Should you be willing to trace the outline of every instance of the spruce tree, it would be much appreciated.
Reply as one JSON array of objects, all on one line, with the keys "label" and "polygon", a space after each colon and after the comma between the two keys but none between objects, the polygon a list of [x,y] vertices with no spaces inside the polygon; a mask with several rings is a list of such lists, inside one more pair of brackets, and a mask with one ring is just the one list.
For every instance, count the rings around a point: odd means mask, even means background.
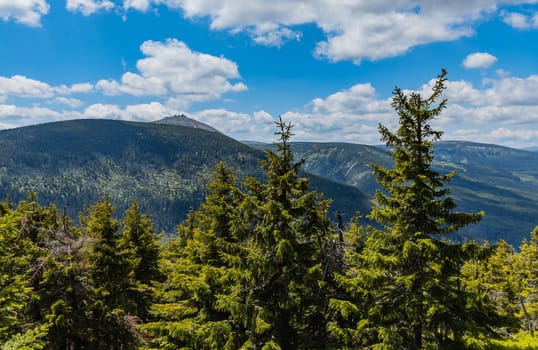
[{"label": "spruce tree", "polygon": [[308,179],[299,177],[299,170],[304,161],[294,162],[293,153],[290,143],[292,125],[284,122],[280,119],[277,123],[279,141],[276,145],[276,151],[267,150],[267,159],[261,164],[266,176],[266,182],[262,183],[252,178],[247,179],[245,183],[249,193],[243,204],[245,220],[249,225],[248,234],[245,238],[248,251],[244,273],[247,279],[244,287],[247,310],[246,320],[252,348],[290,350],[294,349],[323,347],[325,328],[323,316],[325,305],[322,289],[323,283],[323,248],[331,232],[330,223],[326,215],[330,203],[319,194],[308,190]]},{"label": "spruce tree", "polygon": [[134,348],[138,341],[135,330],[136,326],[133,318],[129,317],[128,311],[133,302],[130,298],[132,288],[134,288],[132,281],[132,273],[126,255],[118,248],[118,232],[120,225],[119,221],[113,217],[114,209],[107,195],[104,200],[95,204],[88,209],[87,215],[81,218],[85,233],[93,242],[85,254],[86,269],[88,274],[88,280],[92,287],[92,299],[88,306],[90,314],[90,327],[91,332],[89,338],[97,349],[120,348],[127,349]]},{"label": "spruce tree", "polygon": [[159,248],[152,224],[148,216],[141,213],[137,202],[133,200],[130,207],[125,212],[122,231],[118,239],[117,246],[129,266],[129,271],[128,275],[132,277],[133,287],[129,289],[128,299],[132,301],[128,308],[129,313],[137,316],[142,320],[147,320],[152,299],[154,292],[152,286],[160,277],[158,266],[159,254]]},{"label": "spruce tree", "polygon": [[459,244],[448,241],[447,236],[465,226],[479,221],[483,213],[472,214],[457,212],[455,203],[446,184],[454,176],[454,172],[442,175],[432,169],[434,143],[442,136],[442,132],[433,129],[430,124],[446,108],[447,99],[438,100],[445,88],[446,71],[442,70],[433,86],[431,95],[424,97],[415,92],[406,95],[400,88],[394,88],[392,105],[399,116],[399,128],[395,133],[382,125],[378,126],[382,141],[386,143],[395,163],[392,169],[372,164],[373,171],[384,191],[377,191],[374,198],[374,206],[369,217],[379,225],[370,229],[361,255],[359,267],[348,270],[348,276],[342,276],[340,282],[342,286],[352,290],[355,299],[359,298],[366,309],[352,328],[357,329],[357,338],[351,340],[351,345],[373,346],[380,349],[411,349],[464,347],[463,337],[470,332],[484,331],[482,320],[467,303],[472,299],[461,283],[461,266],[476,250],[475,244]]},{"label": "spruce tree", "polygon": [[188,218],[178,228],[178,236],[164,246],[161,262],[161,270],[166,279],[162,284],[157,296],[157,302],[153,307],[153,321],[141,327],[154,337],[151,344],[154,348],[165,349],[205,349],[224,350],[238,349],[244,341],[245,331],[242,320],[244,306],[239,296],[241,273],[240,267],[243,263],[245,254],[241,239],[242,225],[238,212],[243,195],[237,187],[233,171],[221,162],[214,169],[212,181],[208,185],[209,194],[198,210],[190,212]]}]

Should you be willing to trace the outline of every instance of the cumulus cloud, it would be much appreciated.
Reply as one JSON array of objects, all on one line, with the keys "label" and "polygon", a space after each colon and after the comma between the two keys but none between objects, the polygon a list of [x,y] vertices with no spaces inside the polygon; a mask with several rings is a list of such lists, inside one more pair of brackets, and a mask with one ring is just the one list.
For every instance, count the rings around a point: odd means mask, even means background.
[{"label": "cumulus cloud", "polygon": [[263,111],[257,112],[253,115],[231,111],[221,108],[215,109],[208,109],[188,114],[191,117],[199,121],[207,124],[226,134],[231,135],[239,139],[247,139],[251,140],[255,134],[254,139],[261,137],[267,140],[267,136],[272,134],[274,125],[272,117],[267,113]]},{"label": "cumulus cloud", "polygon": [[84,117],[90,118],[103,119],[121,119],[122,113],[122,109],[116,105],[99,103],[98,104],[94,104],[86,108],[83,113]]},{"label": "cumulus cloud", "polygon": [[490,134],[493,139],[497,141],[503,141],[510,140],[516,138],[525,141],[533,141],[538,139],[538,130],[520,129],[515,129],[500,128],[493,130]]},{"label": "cumulus cloud", "polygon": [[180,114],[179,110],[163,105],[158,102],[149,102],[151,103],[131,105],[126,106],[124,110],[122,115],[122,119],[126,120],[137,121],[152,121],[164,118],[164,117],[174,115]]},{"label": "cumulus cloud", "polygon": [[71,107],[74,108],[78,107],[82,105],[82,101],[78,99],[74,98],[60,97],[58,97],[54,99],[56,103],[63,104]]},{"label": "cumulus cloud", "polygon": [[110,10],[114,8],[115,4],[109,0],[67,0],[66,5],[66,10],[73,12],[79,12],[86,16],[90,15],[101,10]]},{"label": "cumulus cloud", "polygon": [[267,46],[271,46],[280,47],[287,42],[291,40],[299,41],[302,37],[302,33],[298,31],[294,31],[287,28],[278,28],[272,31],[258,30],[253,30],[251,33],[253,37],[253,41],[258,44]]},{"label": "cumulus cloud", "polygon": [[[165,106],[158,102],[152,102],[144,104],[138,104],[128,105],[123,107],[113,104],[96,103],[89,106],[82,110],[72,109],[67,109],[59,110],[37,106],[25,107],[9,104],[0,104],[0,125],[6,127],[10,127],[56,121],[75,119],[111,119],[131,121],[140,121],[144,122],[153,121],[168,116],[181,113],[181,111]],[[54,100],[55,102],[74,108],[81,105],[79,100],[60,97]]]},{"label": "cumulus cloud", "polygon": [[51,86],[46,83],[20,75],[15,75],[9,78],[7,77],[0,76],[0,96],[12,96],[30,98],[49,98],[57,94],[66,95],[77,93],[87,93],[93,91],[93,85],[89,83],[79,83],[69,86],[65,85],[55,86]]},{"label": "cumulus cloud", "polygon": [[[334,61],[351,60],[358,64],[365,59],[374,60],[402,54],[416,46],[434,42],[455,40],[464,36],[473,35],[475,25],[499,12],[499,2],[495,0],[460,0],[437,2],[426,0],[405,1],[399,0],[374,1],[368,0],[342,1],[325,0],[307,1],[285,0],[264,1],[248,0],[123,0],[124,10],[132,9],[146,12],[153,6],[164,6],[179,10],[186,18],[209,17],[211,28],[216,30],[245,31],[250,34],[255,42],[262,45],[279,46],[290,40],[300,40],[301,34],[297,27],[304,24],[314,23],[324,32],[326,39],[319,43],[315,50],[316,55]],[[517,16],[504,15],[506,23],[526,23],[532,26],[538,17],[529,17],[522,22]],[[510,0],[509,5],[518,5],[535,2],[522,0]]]},{"label": "cumulus cloud", "polygon": [[0,18],[5,21],[12,20],[22,24],[35,27],[40,25],[41,16],[48,14],[50,7],[46,0],[0,0]]},{"label": "cumulus cloud", "polygon": [[503,13],[503,21],[507,24],[514,28],[521,30],[535,29],[538,28],[538,11],[530,15],[522,13],[511,12]]},{"label": "cumulus cloud", "polygon": [[382,113],[387,111],[388,104],[384,101],[379,101],[376,97],[376,92],[373,86],[369,83],[362,84],[356,84],[350,88],[330,95],[326,99],[317,98],[312,101],[314,112],[347,113],[364,114],[380,112]]},{"label": "cumulus cloud", "polygon": [[477,53],[469,54],[464,60],[462,64],[466,68],[470,69],[475,68],[487,68],[494,64],[498,59],[494,56],[485,52],[479,52]]},{"label": "cumulus cloud", "polygon": [[243,83],[233,83],[229,80],[240,79],[237,64],[225,58],[192,51],[182,42],[175,39],[169,39],[164,42],[147,41],[142,44],[141,51],[147,57],[139,60],[136,66],[139,72],[128,72],[124,74],[119,82],[115,80],[100,80],[95,86],[108,95],[128,94],[138,96],[160,96],[171,95],[179,105],[181,101],[186,102],[205,101],[218,98],[228,92],[239,92],[248,89]]},{"label": "cumulus cloud", "polygon": [[54,89],[46,83],[32,79],[19,75],[15,75],[10,78],[0,76],[0,95],[10,95],[22,97],[26,97],[47,98],[53,96],[54,92]]},{"label": "cumulus cloud", "polygon": [[[510,146],[519,147],[532,146],[536,139],[536,122],[538,118],[538,103],[533,92],[538,90],[538,76],[532,75],[525,78],[503,76],[493,79],[484,80],[483,85],[475,86],[466,80],[448,81],[443,96],[448,99],[448,106],[441,116],[433,121],[433,127],[445,131],[444,140],[456,139],[490,143],[499,143]],[[395,131],[398,126],[398,117],[390,105],[390,99],[380,97],[371,83],[359,83],[349,88],[336,92],[325,97],[313,99],[304,111],[291,111],[283,114],[282,117],[293,122],[297,140],[338,141],[373,144],[380,142],[377,126],[380,122]],[[428,97],[435,80],[431,80],[415,91]]]},{"label": "cumulus cloud", "polygon": [[48,108],[38,107],[23,107],[10,104],[0,104],[0,124],[5,128],[10,128],[24,125],[35,124],[63,119],[62,118],[63,113]]},{"label": "cumulus cloud", "polygon": [[148,11],[151,5],[151,0],[124,0],[123,2],[123,6],[125,10],[133,9],[136,10],[144,12]]},{"label": "cumulus cloud", "polygon": [[92,91],[94,87],[93,84],[89,83],[76,83],[67,88],[68,93],[88,93]]}]

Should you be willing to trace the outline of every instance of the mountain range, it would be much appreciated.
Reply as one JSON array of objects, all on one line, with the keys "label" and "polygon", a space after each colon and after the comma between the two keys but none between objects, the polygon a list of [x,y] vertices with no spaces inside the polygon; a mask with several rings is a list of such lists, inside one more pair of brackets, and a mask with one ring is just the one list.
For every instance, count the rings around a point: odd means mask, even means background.
[{"label": "mountain range", "polygon": [[[159,231],[173,232],[177,224],[183,220],[190,209],[196,209],[206,194],[206,185],[217,162],[223,161],[235,170],[239,183],[245,176],[264,177],[259,165],[264,156],[264,152],[252,148],[183,116],[179,116],[154,123],[143,123],[107,120],[76,120],[51,123],[0,131],[0,198],[7,197],[13,201],[24,199],[30,191],[37,192],[39,203],[46,204],[53,203],[61,210],[66,209],[68,214],[75,219],[88,206],[103,198],[106,193],[119,212],[128,207],[132,199],[136,199],[142,211],[148,213]],[[357,188],[305,173],[313,188],[334,199],[332,207],[352,212],[358,211],[365,212],[370,207],[369,198]]]},{"label": "mountain range", "polygon": [[[0,131],[0,197],[6,196],[15,201],[25,198],[30,190],[37,192],[39,201],[44,204],[54,203],[75,219],[84,208],[108,194],[118,211],[124,210],[132,199],[137,199],[142,210],[150,215],[159,231],[172,232],[190,209],[195,209],[206,194],[205,186],[210,179],[212,170],[218,161],[223,161],[235,170],[239,183],[248,175],[263,179],[263,174],[258,164],[264,157],[264,150],[272,145],[251,142],[241,143],[220,133],[210,126],[197,122],[182,115],[171,117],[152,123],[143,123],[108,120],[75,120],[51,123]],[[459,210],[473,212],[484,210],[486,215],[482,222],[467,228],[456,238],[494,241],[504,239],[517,246],[538,223],[538,153],[497,146],[467,142],[440,142],[435,145],[434,168],[442,174],[456,169],[457,174],[448,185],[459,206]],[[342,211],[345,220],[351,220],[357,211],[364,215],[370,211],[372,194],[379,188],[369,166],[370,163],[392,167],[392,159],[383,147],[344,143],[292,142],[296,159],[306,158],[303,175],[310,179],[311,187],[333,200],[329,215],[333,217],[336,210]]]}]

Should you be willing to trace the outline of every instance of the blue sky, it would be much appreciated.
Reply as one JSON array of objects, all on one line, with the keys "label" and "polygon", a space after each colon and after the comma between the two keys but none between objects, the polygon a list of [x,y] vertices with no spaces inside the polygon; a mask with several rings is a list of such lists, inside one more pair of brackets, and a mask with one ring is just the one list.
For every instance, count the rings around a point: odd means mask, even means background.
[{"label": "blue sky", "polygon": [[295,141],[337,141],[370,144],[380,143],[376,125],[382,123],[392,128],[397,128],[397,117],[389,106],[393,86],[428,94],[432,81],[443,67],[447,69],[449,81],[444,95],[448,100],[448,107],[434,125],[445,131],[444,140],[465,140],[517,147],[538,147],[538,1],[455,0],[451,1],[413,0],[313,0],[307,1],[274,0],[0,0],[0,129],[77,118],[104,118],[150,122],[179,112],[210,125],[239,140],[273,141],[274,121],[279,115],[295,124]]}]

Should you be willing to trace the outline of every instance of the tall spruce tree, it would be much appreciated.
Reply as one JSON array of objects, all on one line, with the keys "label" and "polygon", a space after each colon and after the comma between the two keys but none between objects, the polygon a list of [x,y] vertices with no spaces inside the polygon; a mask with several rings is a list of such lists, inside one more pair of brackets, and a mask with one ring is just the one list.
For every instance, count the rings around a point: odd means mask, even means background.
[{"label": "tall spruce tree", "polygon": [[353,328],[357,329],[357,338],[349,340],[352,345],[372,346],[379,349],[465,348],[463,337],[470,332],[481,332],[484,321],[469,304],[472,299],[462,286],[460,271],[462,265],[476,250],[476,245],[450,243],[446,236],[469,224],[479,222],[483,213],[470,214],[457,212],[455,203],[445,185],[454,176],[454,172],[442,175],[431,169],[434,144],[443,133],[433,129],[430,124],[445,108],[447,99],[438,100],[445,88],[446,71],[442,70],[433,86],[431,95],[426,98],[415,92],[406,95],[400,88],[394,88],[392,104],[399,116],[399,129],[393,133],[384,125],[379,126],[381,138],[387,145],[394,160],[394,167],[389,169],[372,164],[372,169],[384,191],[377,191],[374,198],[375,204],[369,217],[380,225],[371,229],[363,248],[359,266],[349,271],[350,276],[342,276],[340,283],[362,301],[366,309]]},{"label": "tall spruce tree", "polygon": [[331,232],[330,223],[326,215],[330,203],[319,194],[308,190],[308,179],[299,177],[299,170],[304,161],[294,162],[292,149],[289,141],[292,135],[292,125],[281,120],[277,122],[279,141],[276,145],[276,151],[267,150],[267,159],[261,163],[267,178],[265,183],[261,183],[252,178],[247,179],[245,184],[249,192],[243,204],[245,219],[249,224],[249,231],[246,240],[248,251],[244,273],[248,282],[243,288],[246,292],[245,300],[247,307],[247,330],[251,340],[245,347],[267,349],[283,349],[290,350],[302,348],[314,349],[323,346],[325,327],[323,317],[325,305],[321,288],[323,284],[323,248]]}]

